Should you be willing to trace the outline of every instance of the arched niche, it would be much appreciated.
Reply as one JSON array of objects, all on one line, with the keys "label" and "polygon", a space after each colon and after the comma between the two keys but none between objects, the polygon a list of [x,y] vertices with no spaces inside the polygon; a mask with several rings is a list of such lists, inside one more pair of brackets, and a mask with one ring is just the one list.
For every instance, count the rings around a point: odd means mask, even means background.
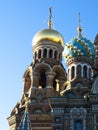
[{"label": "arched niche", "polygon": [[37,87],[39,87],[39,86],[43,88],[47,87],[46,86],[46,76],[47,72],[50,72],[51,71],[51,67],[47,64],[45,63],[41,63],[37,65],[34,69],[34,73],[37,73],[38,79],[39,84],[38,85]]},{"label": "arched niche", "polygon": [[43,110],[38,108],[33,111],[34,114],[39,114],[37,115],[42,114],[43,114]]},{"label": "arched niche", "polygon": [[77,98],[77,95],[74,91],[68,90],[64,92],[63,95],[64,96],[69,99],[73,99]]},{"label": "arched niche", "polygon": [[61,68],[63,67],[59,65],[55,65],[52,69],[52,72],[56,72],[54,73],[56,74],[54,78],[53,87],[56,88],[57,79],[59,81],[59,85],[62,86],[62,84],[66,81],[67,77],[66,70],[65,72],[64,68]]},{"label": "arched niche", "polygon": [[28,92],[30,88],[32,85],[32,66],[29,66],[25,72],[23,76],[23,92]]}]

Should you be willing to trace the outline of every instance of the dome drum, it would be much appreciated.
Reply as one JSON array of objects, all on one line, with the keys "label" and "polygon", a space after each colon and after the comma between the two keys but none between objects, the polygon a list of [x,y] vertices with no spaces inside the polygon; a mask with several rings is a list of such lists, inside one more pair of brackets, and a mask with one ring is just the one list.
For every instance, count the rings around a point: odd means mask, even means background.
[{"label": "dome drum", "polygon": [[87,57],[83,56],[76,56],[78,57],[73,57],[67,60],[66,63],[67,66],[71,65],[73,63],[80,62],[84,63],[85,62],[91,65],[93,64],[93,61]]},{"label": "dome drum", "polygon": [[34,47],[34,59],[36,63],[36,61],[40,62],[44,61],[45,62],[54,62],[52,63],[60,62],[62,58],[61,59],[62,54],[61,56],[63,49],[63,47],[61,46],[57,46],[53,43],[48,44],[47,42],[46,47],[44,44],[46,43],[43,43],[44,41],[37,46],[36,47],[35,49]]},{"label": "dome drum", "polygon": [[43,39],[43,40],[38,42],[38,43],[34,45],[32,44],[33,45],[32,48],[33,51],[39,50],[39,48],[51,48],[56,49],[60,51],[63,51],[64,50],[63,46],[60,45],[62,44],[57,44],[52,41],[47,40]]}]

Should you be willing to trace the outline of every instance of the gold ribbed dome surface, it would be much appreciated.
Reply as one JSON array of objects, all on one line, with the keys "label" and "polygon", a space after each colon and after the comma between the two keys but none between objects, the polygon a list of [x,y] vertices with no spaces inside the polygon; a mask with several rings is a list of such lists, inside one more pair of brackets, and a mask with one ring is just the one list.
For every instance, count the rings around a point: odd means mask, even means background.
[{"label": "gold ribbed dome surface", "polygon": [[43,40],[49,40],[54,42],[63,46],[64,45],[64,41],[62,35],[58,32],[56,30],[50,29],[45,29],[40,31],[36,34],[35,35],[32,41],[32,45],[34,45],[38,43]]}]

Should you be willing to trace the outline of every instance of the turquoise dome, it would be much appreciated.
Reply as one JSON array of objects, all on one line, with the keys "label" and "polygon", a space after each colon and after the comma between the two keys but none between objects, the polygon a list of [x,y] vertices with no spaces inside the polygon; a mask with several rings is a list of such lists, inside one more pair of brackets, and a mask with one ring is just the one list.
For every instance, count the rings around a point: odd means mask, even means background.
[{"label": "turquoise dome", "polygon": [[63,55],[66,61],[67,60],[71,58],[71,57],[84,56],[90,58],[92,60],[94,60],[95,54],[94,44],[89,40],[85,38],[84,39],[81,35],[81,37],[77,37],[70,40],[69,42],[65,44]]}]

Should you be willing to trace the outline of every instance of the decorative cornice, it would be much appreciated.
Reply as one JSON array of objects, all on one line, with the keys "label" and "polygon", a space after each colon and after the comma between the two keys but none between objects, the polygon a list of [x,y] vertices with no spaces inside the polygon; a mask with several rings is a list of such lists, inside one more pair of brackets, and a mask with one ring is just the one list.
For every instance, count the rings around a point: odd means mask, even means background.
[{"label": "decorative cornice", "polygon": [[90,64],[91,66],[93,63],[89,58],[82,56],[77,56],[79,57],[74,57],[70,58],[67,62],[67,66],[68,66],[73,63],[76,62],[85,62]]}]

